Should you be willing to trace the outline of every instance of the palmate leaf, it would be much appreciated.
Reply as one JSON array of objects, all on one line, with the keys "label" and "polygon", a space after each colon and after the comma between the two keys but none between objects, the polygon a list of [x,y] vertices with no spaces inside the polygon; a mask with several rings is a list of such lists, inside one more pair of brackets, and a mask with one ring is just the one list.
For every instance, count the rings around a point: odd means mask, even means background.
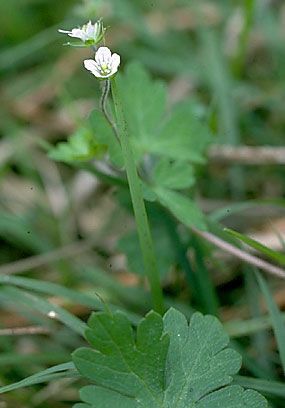
[{"label": "palmate leaf", "polygon": [[132,63],[127,66],[124,74],[117,75],[122,94],[121,95],[129,131],[131,137],[136,151],[140,157],[151,151],[151,147],[155,138],[165,112],[167,95],[165,84],[160,81],[153,81],[145,70],[142,65],[136,63]]},{"label": "palmate leaf", "polygon": [[49,157],[54,160],[69,163],[85,161],[89,161],[95,157],[100,158],[105,153],[107,148],[106,143],[100,143],[100,141],[95,139],[90,129],[86,127],[82,127],[77,130],[74,134],[70,136],[67,142],[62,142],[57,144],[49,153]]},{"label": "palmate leaf", "polygon": [[184,161],[174,161],[167,159],[163,158],[156,164],[153,170],[152,181],[155,185],[162,187],[173,189],[183,189],[187,188],[192,187],[195,182],[193,167],[192,165]]},{"label": "palmate leaf", "polygon": [[171,159],[182,160],[188,160],[195,163],[203,163],[204,159],[203,155],[206,147],[210,141],[211,137],[209,130],[197,117],[194,111],[192,102],[187,100],[176,106],[171,114],[163,123],[158,132],[157,137],[154,137],[150,145],[151,152],[155,154],[161,154]]},{"label": "palmate leaf", "polygon": [[194,226],[200,229],[206,229],[206,226],[203,214],[195,203],[190,199],[184,195],[172,190],[160,187],[154,188],[154,190],[161,204],[170,210],[171,213],[181,222],[185,225],[190,227]]},{"label": "palmate leaf", "polygon": [[192,317],[189,325],[184,315],[174,309],[170,309],[163,318],[154,312],[150,312],[140,323],[135,334],[130,323],[122,313],[94,313],[89,320],[86,335],[89,342],[94,348],[82,348],[73,353],[73,360],[78,371],[96,384],[82,387],[80,394],[83,403],[75,404],[76,408],[242,408],[267,408],[267,402],[260,394],[251,390],[246,390],[236,385],[229,385],[232,381],[232,376],[238,372],[241,365],[241,358],[237,352],[228,348],[229,339],[220,322],[214,317],[195,313]]},{"label": "palmate leaf", "polygon": [[165,85],[160,81],[152,80],[141,64],[133,63],[127,66],[125,73],[118,75],[118,81],[122,94],[121,95],[129,131],[131,137],[138,161],[146,154],[150,154],[175,160],[188,161],[197,163],[203,162],[203,156],[205,149],[210,141],[211,137],[207,127],[200,120],[197,115],[193,101],[187,100],[177,105],[169,115],[166,110],[167,93]]},{"label": "palmate leaf", "polygon": [[203,163],[205,150],[210,141],[211,136],[207,126],[203,124],[193,101],[187,100],[176,105],[171,112],[167,112],[166,105],[167,96],[164,84],[151,78],[141,65],[134,63],[128,66],[123,74],[118,74],[118,82],[127,125],[137,164],[147,175],[149,189],[155,193],[156,200],[172,212],[179,221],[187,225],[205,229],[205,223],[201,212],[191,199],[176,191],[191,188],[195,183],[193,165]]}]

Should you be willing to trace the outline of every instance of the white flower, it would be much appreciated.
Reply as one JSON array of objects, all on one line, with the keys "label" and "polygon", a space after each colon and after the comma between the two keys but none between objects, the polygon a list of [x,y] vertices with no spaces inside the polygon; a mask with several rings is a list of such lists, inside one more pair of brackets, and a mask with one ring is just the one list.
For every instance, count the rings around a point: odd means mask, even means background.
[{"label": "white flower", "polygon": [[104,35],[105,29],[103,25],[102,20],[99,20],[94,24],[90,21],[86,24],[81,27],[83,28],[74,28],[70,31],[62,30],[57,30],[61,33],[68,34],[68,36],[75,38],[79,38],[81,40],[85,43],[87,42],[91,44],[95,44],[102,40],[102,39]]},{"label": "white flower", "polygon": [[120,63],[120,56],[115,53],[113,55],[108,47],[100,47],[95,55],[95,60],[89,59],[84,61],[84,65],[87,70],[89,70],[92,74],[98,78],[107,78],[113,76],[118,70]]}]

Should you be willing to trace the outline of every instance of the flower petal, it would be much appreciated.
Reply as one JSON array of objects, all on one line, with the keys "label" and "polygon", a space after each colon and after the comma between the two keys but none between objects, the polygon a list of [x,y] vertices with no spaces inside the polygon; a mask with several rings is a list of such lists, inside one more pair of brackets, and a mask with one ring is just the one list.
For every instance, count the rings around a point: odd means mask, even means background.
[{"label": "flower petal", "polygon": [[66,34],[71,34],[71,31],[64,30],[60,29],[58,29],[58,32]]},{"label": "flower petal", "polygon": [[95,58],[96,61],[100,66],[108,64],[108,63],[111,59],[111,52],[109,48],[107,47],[100,47],[96,53]]},{"label": "flower petal", "polygon": [[86,35],[83,30],[76,28],[74,30],[73,28],[70,34],[67,34],[71,37],[78,38],[82,40],[83,41],[87,40],[86,39]]},{"label": "flower petal", "polygon": [[117,71],[120,64],[120,55],[119,55],[115,53],[114,53],[111,58],[112,71],[115,68]]},{"label": "flower petal", "polygon": [[88,70],[94,75],[97,77],[101,77],[101,73],[97,63],[93,60],[91,59],[87,59],[89,60],[84,60],[84,67]]},{"label": "flower petal", "polygon": [[95,25],[97,24],[96,22],[94,26],[91,21],[89,21],[86,26],[86,30],[85,31],[88,38],[89,39],[93,39],[95,32]]}]

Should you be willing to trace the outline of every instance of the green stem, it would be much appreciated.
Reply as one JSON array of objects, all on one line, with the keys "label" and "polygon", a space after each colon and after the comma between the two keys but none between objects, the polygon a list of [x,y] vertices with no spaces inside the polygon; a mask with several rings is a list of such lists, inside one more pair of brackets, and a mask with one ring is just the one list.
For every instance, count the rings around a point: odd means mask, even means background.
[{"label": "green stem", "polygon": [[117,130],[111,118],[108,113],[106,103],[107,105],[107,101],[110,89],[110,79],[108,79],[104,81],[104,82],[102,95],[100,101],[101,110],[109,124],[110,124],[117,139],[120,143],[119,137],[117,133]]},{"label": "green stem", "polygon": [[154,309],[158,312],[162,314],[164,310],[163,297],[162,290],[160,284],[160,280],[155,253],[146,210],[142,192],[142,186],[138,175],[134,157],[129,137],[124,111],[120,99],[120,94],[118,84],[114,77],[111,82],[112,95],[114,101],[117,124],[125,165],[129,186],[138,233],[141,248],[143,257],[145,272],[149,282],[151,291]]}]

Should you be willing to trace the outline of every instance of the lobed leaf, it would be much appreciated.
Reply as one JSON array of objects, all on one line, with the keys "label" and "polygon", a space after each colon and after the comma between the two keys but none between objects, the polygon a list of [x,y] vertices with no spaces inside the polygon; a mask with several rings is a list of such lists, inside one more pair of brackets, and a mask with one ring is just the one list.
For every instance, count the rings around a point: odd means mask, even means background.
[{"label": "lobed leaf", "polygon": [[177,192],[162,187],[158,187],[153,189],[162,205],[166,207],[179,221],[189,227],[194,226],[200,229],[206,229],[206,226],[203,214],[193,201],[187,197]]},{"label": "lobed leaf", "polygon": [[175,161],[168,159],[163,158],[158,162],[154,168],[152,176],[152,180],[155,185],[172,189],[183,189],[187,188],[192,187],[195,181],[193,166],[185,161]]},{"label": "lobed leaf", "polygon": [[267,401],[254,390],[244,390],[240,385],[231,385],[233,375],[239,371],[241,364],[241,356],[235,351],[228,348],[229,338],[217,318],[196,313],[192,317],[189,325],[183,314],[174,309],[170,309],[163,318],[154,312],[150,312],[140,323],[135,334],[130,323],[122,313],[99,313],[93,314],[89,320],[86,337],[93,348],[81,348],[72,355],[74,363],[80,373],[96,384],[83,387],[79,393],[83,404],[76,404],[75,408],[146,408],[267,408]]},{"label": "lobed leaf", "polygon": [[106,144],[100,143],[92,134],[91,130],[85,127],[81,127],[74,134],[70,136],[67,142],[62,142],[57,144],[56,147],[49,151],[49,157],[54,160],[69,163],[85,161],[89,161],[95,157],[101,157],[105,153],[107,148]]},{"label": "lobed leaf", "polygon": [[172,113],[162,125],[156,137],[153,138],[149,147],[152,153],[161,154],[175,160],[187,160],[196,163],[203,163],[204,159],[203,155],[205,150],[211,139],[210,133],[205,125],[197,117],[193,111],[193,107],[190,101],[186,101],[176,106]]}]

